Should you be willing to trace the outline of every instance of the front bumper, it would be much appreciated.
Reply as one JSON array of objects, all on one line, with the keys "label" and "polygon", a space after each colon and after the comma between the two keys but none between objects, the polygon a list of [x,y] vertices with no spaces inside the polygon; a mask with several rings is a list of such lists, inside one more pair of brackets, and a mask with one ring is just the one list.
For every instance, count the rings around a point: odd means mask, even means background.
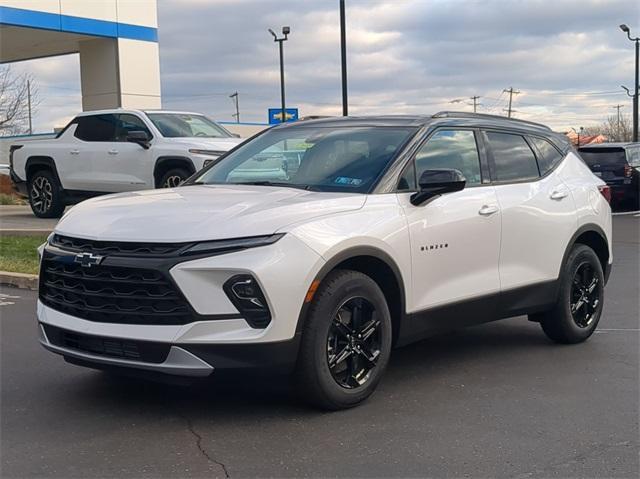
[{"label": "front bumper", "polygon": [[98,369],[132,369],[141,372],[158,373],[163,375],[193,377],[207,377],[215,370],[257,369],[278,372],[289,372],[294,368],[299,346],[300,334],[296,334],[292,340],[282,342],[261,344],[184,344],[154,343],[155,360],[139,352],[145,345],[135,341],[126,340],[122,342],[114,338],[81,334],[71,331],[53,327],[39,323],[39,341],[44,348],[63,357],[70,362]]}]

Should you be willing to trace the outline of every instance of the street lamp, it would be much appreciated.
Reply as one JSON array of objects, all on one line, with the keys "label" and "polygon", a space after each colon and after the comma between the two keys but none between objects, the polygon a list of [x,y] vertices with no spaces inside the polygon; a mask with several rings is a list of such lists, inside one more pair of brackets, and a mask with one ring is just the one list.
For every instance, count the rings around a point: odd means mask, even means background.
[{"label": "street lamp", "polygon": [[274,42],[278,42],[279,46],[280,71],[281,83],[281,119],[282,123],[286,122],[285,92],[284,68],[283,51],[283,42],[287,40],[290,32],[290,27],[286,26],[282,27],[283,36],[279,38],[275,32],[271,29],[268,30],[274,38]]},{"label": "street lamp", "polygon": [[638,142],[638,106],[640,83],[640,64],[639,66],[640,58],[640,37],[632,37],[628,26],[624,24],[619,26],[622,31],[626,33],[629,40],[635,42],[635,80],[633,100],[633,141]]},{"label": "street lamp", "polygon": [[570,128],[577,134],[577,146],[579,149],[580,145],[580,136],[584,131],[584,127],[579,127],[579,130],[577,130],[573,127]]}]

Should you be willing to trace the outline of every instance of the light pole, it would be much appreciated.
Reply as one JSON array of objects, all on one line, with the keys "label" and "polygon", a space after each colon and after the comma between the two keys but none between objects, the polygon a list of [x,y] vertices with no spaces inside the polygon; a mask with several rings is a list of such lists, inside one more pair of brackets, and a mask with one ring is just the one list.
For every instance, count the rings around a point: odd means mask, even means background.
[{"label": "light pole", "polygon": [[284,70],[283,47],[283,42],[287,40],[290,32],[290,27],[286,26],[282,27],[283,36],[279,38],[276,34],[272,29],[268,29],[268,30],[274,38],[274,42],[278,42],[279,46],[280,71],[281,83],[281,121],[282,123],[286,122],[285,90]]},{"label": "light pole", "polygon": [[583,134],[584,128],[585,127],[580,127],[579,130],[577,130],[573,127],[570,128],[577,134],[577,146],[579,149],[580,145],[580,136],[582,132]]},{"label": "light pole", "polygon": [[640,58],[640,37],[631,37],[629,26],[623,24],[619,26],[621,30],[626,33],[629,40],[635,42],[635,79],[633,101],[633,141],[638,142],[638,106],[640,83],[640,64],[639,66]]},{"label": "light pole", "polygon": [[348,116],[348,108],[347,85],[347,70],[346,47],[346,25],[345,0],[340,0],[340,19],[341,41],[341,62],[342,98],[343,116]]}]

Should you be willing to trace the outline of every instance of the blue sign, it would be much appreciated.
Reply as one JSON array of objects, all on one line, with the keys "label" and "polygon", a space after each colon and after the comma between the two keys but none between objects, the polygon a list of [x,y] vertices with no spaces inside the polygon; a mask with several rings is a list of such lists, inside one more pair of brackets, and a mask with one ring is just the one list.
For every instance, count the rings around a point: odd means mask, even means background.
[{"label": "blue sign", "polygon": [[[269,108],[268,113],[269,123],[270,125],[282,123],[282,108]],[[285,108],[285,115],[286,117],[285,122],[295,121],[298,120],[298,108]]]}]

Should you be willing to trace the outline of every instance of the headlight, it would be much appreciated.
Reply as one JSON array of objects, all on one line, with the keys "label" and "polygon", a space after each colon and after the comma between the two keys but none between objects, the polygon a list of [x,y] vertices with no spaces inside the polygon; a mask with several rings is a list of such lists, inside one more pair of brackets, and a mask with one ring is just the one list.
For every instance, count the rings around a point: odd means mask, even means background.
[{"label": "headlight", "polygon": [[207,155],[214,156],[220,156],[227,152],[225,151],[217,150],[213,150],[193,149],[189,149],[189,152],[195,154]]},{"label": "headlight", "polygon": [[224,240],[207,241],[196,244],[185,250],[182,254],[213,253],[226,253],[251,248],[273,244],[283,237],[285,233],[272,235],[248,237]]}]

